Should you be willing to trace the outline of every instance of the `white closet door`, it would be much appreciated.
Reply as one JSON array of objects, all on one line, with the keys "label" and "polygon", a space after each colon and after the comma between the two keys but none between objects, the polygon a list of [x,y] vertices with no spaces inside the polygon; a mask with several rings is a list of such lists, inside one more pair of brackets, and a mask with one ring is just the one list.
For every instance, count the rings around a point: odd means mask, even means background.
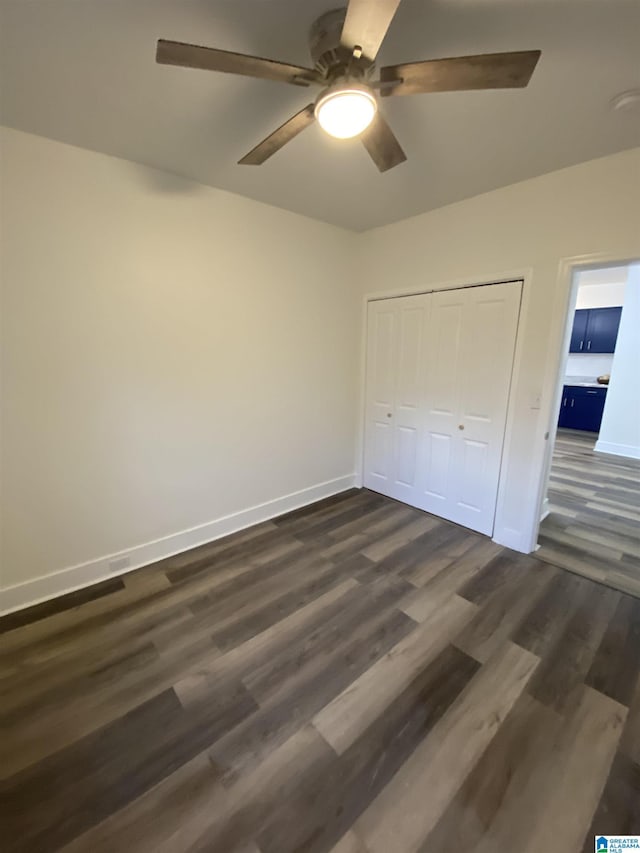
[{"label": "white closet door", "polygon": [[423,431],[421,437],[419,460],[421,495],[418,505],[428,511],[485,534],[492,534],[494,520],[521,292],[521,283],[506,283],[431,294],[432,303]]},{"label": "white closet door", "polygon": [[368,488],[417,506],[420,498],[417,457],[424,405],[425,332],[427,327],[429,301],[426,294],[371,302],[368,311],[368,333],[364,484]]}]

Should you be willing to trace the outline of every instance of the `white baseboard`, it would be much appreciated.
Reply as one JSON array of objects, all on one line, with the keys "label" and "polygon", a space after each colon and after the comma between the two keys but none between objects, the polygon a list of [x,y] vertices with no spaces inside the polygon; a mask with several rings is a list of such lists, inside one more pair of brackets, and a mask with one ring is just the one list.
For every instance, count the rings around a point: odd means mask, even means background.
[{"label": "white baseboard", "polygon": [[639,446],[620,444],[597,440],[594,451],[609,454],[635,459],[640,459],[640,450]]},{"label": "white baseboard", "polygon": [[[357,477],[352,474],[321,483],[180,532],[115,553],[111,554],[0,590],[0,613],[6,613],[32,605],[125,573],[201,545],[314,502],[354,487]],[[128,565],[115,571],[110,565],[113,561],[128,559]]]}]

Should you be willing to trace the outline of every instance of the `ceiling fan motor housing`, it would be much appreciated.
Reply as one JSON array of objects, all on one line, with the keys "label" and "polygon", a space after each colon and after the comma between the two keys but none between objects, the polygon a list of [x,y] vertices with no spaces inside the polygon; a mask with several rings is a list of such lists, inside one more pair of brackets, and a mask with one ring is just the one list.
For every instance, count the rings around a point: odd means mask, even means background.
[{"label": "ceiling fan motor housing", "polygon": [[352,52],[347,48],[341,45],[341,36],[346,14],[346,8],[339,8],[325,13],[312,24],[309,34],[309,44],[310,54],[316,69],[326,77],[330,78],[337,74],[344,74],[346,67],[353,64]]}]

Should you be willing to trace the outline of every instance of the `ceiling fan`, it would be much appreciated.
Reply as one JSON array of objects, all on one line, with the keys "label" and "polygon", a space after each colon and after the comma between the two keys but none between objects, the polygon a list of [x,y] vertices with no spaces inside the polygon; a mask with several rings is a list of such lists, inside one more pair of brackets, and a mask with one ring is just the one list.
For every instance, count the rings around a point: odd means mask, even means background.
[{"label": "ceiling fan", "polygon": [[322,90],[314,102],[307,105],[263,140],[238,162],[243,165],[260,165],[316,120],[327,133],[338,138],[360,137],[366,149],[380,171],[384,172],[406,160],[406,156],[390,127],[379,110],[376,93],[383,97],[435,92],[526,87],[542,52],[536,50],[477,55],[423,61],[383,67],[377,80],[373,80],[376,56],[401,0],[349,0],[347,8],[329,11],[315,21],[309,33],[309,48],[314,65],[313,69],[248,55],[162,39],[157,42],[156,62],[164,64],[231,73],[283,82],[299,86],[320,85]]}]

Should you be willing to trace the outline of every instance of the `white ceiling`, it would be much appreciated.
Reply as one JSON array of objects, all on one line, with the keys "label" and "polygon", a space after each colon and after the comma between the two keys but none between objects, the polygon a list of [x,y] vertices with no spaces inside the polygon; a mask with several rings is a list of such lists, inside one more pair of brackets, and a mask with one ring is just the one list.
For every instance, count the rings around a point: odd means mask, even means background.
[{"label": "white ceiling", "polygon": [[329,0],[0,0],[0,79],[2,83],[0,121],[9,126],[132,160],[355,230],[384,224],[530,177],[640,144],[638,115],[611,112],[608,101],[619,92],[640,86],[640,64],[637,51],[640,16],[639,0],[403,0],[378,57],[378,65],[438,57],[509,50],[542,49],[542,57],[527,90],[451,93],[384,99],[383,108],[409,158],[407,162],[381,176],[358,141],[332,141],[317,126],[307,130],[261,167],[240,167],[235,162],[280,123],[311,100],[310,91],[272,82],[159,65],[154,60],[157,37],[202,44],[309,65],[305,36],[314,18],[338,3]]}]

